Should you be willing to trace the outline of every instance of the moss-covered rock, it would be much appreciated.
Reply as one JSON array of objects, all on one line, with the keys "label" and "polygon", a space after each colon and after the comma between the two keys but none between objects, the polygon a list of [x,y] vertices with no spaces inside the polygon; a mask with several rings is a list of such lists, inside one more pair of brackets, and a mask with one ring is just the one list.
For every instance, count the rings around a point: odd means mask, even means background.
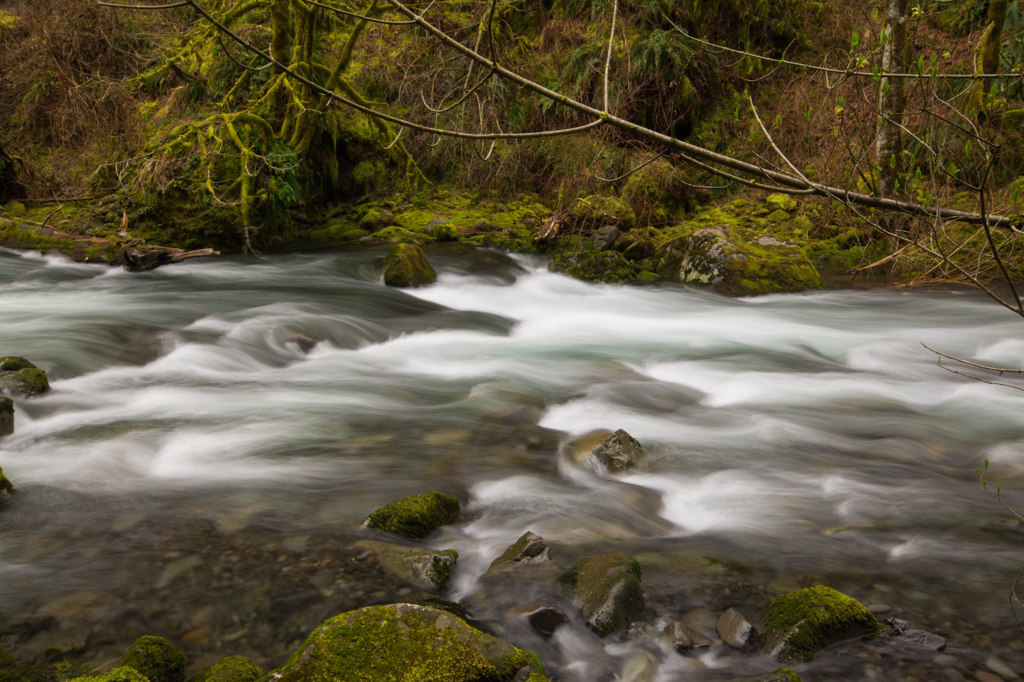
[{"label": "moss-covered rock", "polygon": [[15,490],[13,485],[3,472],[2,466],[0,468],[0,499],[1,499],[14,492]]},{"label": "moss-covered rock", "polygon": [[258,682],[265,674],[261,667],[249,659],[242,656],[231,656],[221,660],[216,663],[201,670],[192,677],[189,682]]},{"label": "moss-covered rock", "polygon": [[619,251],[579,251],[556,254],[549,263],[549,269],[554,272],[559,272],[584,281],[614,283],[623,283],[635,281],[639,273],[636,264],[627,260]]},{"label": "moss-covered rock", "polygon": [[50,390],[49,384],[45,371],[39,369],[25,358],[18,356],[8,356],[0,358],[0,393],[30,396],[44,393]]},{"label": "moss-covered rock", "polygon": [[381,208],[370,207],[359,220],[359,227],[364,230],[371,232],[385,228],[396,224],[395,217],[393,213],[389,210]]},{"label": "moss-covered rock", "polygon": [[131,667],[122,665],[113,669],[106,673],[99,674],[82,677],[72,678],[72,682],[150,682],[149,678],[139,672]]},{"label": "moss-covered rock", "polygon": [[766,639],[765,650],[769,655],[778,656],[781,660],[804,661],[813,659],[815,653],[828,645],[839,641],[877,632],[883,628],[880,622],[859,602],[827,586],[814,586],[781,595],[768,604],[764,628]]},{"label": "moss-covered rock", "polygon": [[372,552],[383,569],[396,578],[408,582],[421,589],[443,591],[447,588],[454,566],[458,559],[458,553],[453,549],[438,551],[423,548],[376,541],[360,541],[353,546]]},{"label": "moss-covered rock", "polygon": [[567,214],[567,223],[579,229],[592,229],[605,225],[612,225],[624,230],[630,230],[636,226],[636,215],[631,207],[623,200],[613,197],[598,195],[592,195],[577,199]]},{"label": "moss-covered rock", "polygon": [[564,577],[564,581],[574,588],[573,599],[582,612],[587,625],[600,636],[605,636],[628,626],[630,622],[638,618],[643,608],[643,595],[641,585],[641,566],[635,558],[625,553],[612,552],[585,558],[575,563]]},{"label": "moss-covered rock", "polygon": [[184,682],[186,659],[184,652],[179,648],[162,637],[150,635],[145,635],[138,638],[131,646],[125,654],[122,660],[122,665],[136,670],[151,682]]},{"label": "moss-covered rock", "polygon": [[0,397],[0,437],[11,434],[14,430],[14,404],[11,398]]},{"label": "moss-covered rock", "polygon": [[431,492],[402,498],[371,513],[364,522],[365,527],[413,539],[421,539],[440,526],[448,524],[455,520],[460,510],[460,503],[456,497],[433,491]]},{"label": "moss-covered rock", "polygon": [[395,245],[385,258],[383,271],[385,283],[389,286],[400,287],[420,287],[434,283],[437,278],[437,273],[427,259],[421,248],[413,244],[401,243]]},{"label": "moss-covered rock", "polygon": [[535,655],[477,630],[447,612],[411,604],[393,604],[365,608],[345,613],[324,621],[273,675],[279,682],[333,682],[385,680],[415,682],[422,680],[508,682],[533,674],[538,682],[545,679]]}]

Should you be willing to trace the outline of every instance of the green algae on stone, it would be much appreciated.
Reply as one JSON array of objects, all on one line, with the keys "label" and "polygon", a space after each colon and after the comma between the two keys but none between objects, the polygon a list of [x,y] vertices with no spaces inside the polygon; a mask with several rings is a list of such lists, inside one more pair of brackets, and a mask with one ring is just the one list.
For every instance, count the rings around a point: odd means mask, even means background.
[{"label": "green algae on stone", "polygon": [[562,273],[581,280],[593,282],[618,283],[630,282],[636,280],[639,272],[637,266],[620,253],[616,251],[581,251],[574,253],[561,253],[554,256],[549,263],[549,270]]},{"label": "green algae on stone", "polygon": [[537,682],[545,680],[535,655],[476,629],[447,612],[412,604],[392,604],[362,608],[335,616],[318,627],[272,676],[281,682],[337,682],[389,680],[396,682],[416,682],[427,680],[454,682],[510,682],[535,673]]},{"label": "green algae on stone", "polygon": [[184,682],[185,678],[186,657],[182,649],[172,644],[161,636],[145,635],[138,638],[131,646],[125,654],[122,661],[123,665],[136,670],[147,678],[151,682]]},{"label": "green algae on stone", "polygon": [[882,625],[860,602],[827,586],[817,586],[783,594],[769,603],[765,620],[766,652],[784,660],[805,661],[813,659],[815,652],[835,642],[877,632],[882,629]]},{"label": "green algae on stone", "polygon": [[423,548],[376,541],[361,541],[354,544],[355,548],[366,549],[373,553],[382,568],[392,576],[425,590],[445,591],[451,577],[454,566],[458,559],[458,553],[453,549],[438,551]]},{"label": "green algae on stone", "polygon": [[203,669],[190,678],[189,682],[256,682],[264,677],[265,673],[261,667],[249,659],[238,655],[225,658],[210,666]]},{"label": "green algae on stone", "polygon": [[109,672],[81,677],[72,678],[71,682],[151,682],[148,677],[142,674],[132,667],[122,665],[111,670]]},{"label": "green algae on stone", "polygon": [[5,356],[0,359],[0,393],[30,396],[48,392],[50,388],[45,371],[38,368],[26,359],[19,356]]},{"label": "green algae on stone", "polygon": [[4,357],[0,357],[0,371],[15,371],[25,369],[34,369],[37,367],[25,358],[20,356],[6,356]]},{"label": "green algae on stone", "polygon": [[433,491],[432,492],[406,497],[378,509],[367,517],[363,525],[372,529],[414,539],[421,539],[440,526],[451,523],[458,515],[460,508],[459,500],[452,496]]},{"label": "green algae on stone", "polygon": [[0,499],[16,491],[15,490],[13,485],[3,472],[2,466],[0,469]]},{"label": "green algae on stone", "polygon": [[419,287],[426,286],[435,282],[437,278],[436,271],[427,259],[421,248],[413,244],[399,243],[392,248],[385,258],[383,270],[385,285],[396,287]]},{"label": "green algae on stone", "polygon": [[633,557],[625,553],[613,552],[588,557],[576,562],[562,579],[574,588],[573,595],[574,602],[580,607],[588,626],[601,637],[626,627],[639,616],[644,604],[641,583],[642,572],[640,563]]}]

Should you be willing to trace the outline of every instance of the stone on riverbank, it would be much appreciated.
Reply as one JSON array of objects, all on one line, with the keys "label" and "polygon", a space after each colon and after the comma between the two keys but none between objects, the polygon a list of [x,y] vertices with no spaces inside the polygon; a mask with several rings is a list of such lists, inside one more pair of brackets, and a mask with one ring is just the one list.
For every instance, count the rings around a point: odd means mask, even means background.
[{"label": "stone on riverbank", "polygon": [[46,373],[23,357],[17,356],[0,357],[0,393],[15,395],[31,396],[44,393],[50,390]]},{"label": "stone on riverbank", "polygon": [[9,398],[0,397],[0,437],[14,433],[14,407],[13,400]]},{"label": "stone on riverbank", "polygon": [[256,682],[264,677],[265,673],[261,667],[249,659],[242,656],[230,656],[200,671],[189,680],[189,682]]},{"label": "stone on riverbank", "polygon": [[122,665],[136,670],[151,682],[184,682],[185,676],[186,657],[182,650],[162,637],[145,635],[138,638],[131,646],[125,654],[122,661]]},{"label": "stone on riverbank", "polygon": [[628,626],[630,622],[638,618],[643,608],[643,595],[641,585],[641,566],[635,558],[625,553],[612,552],[585,558],[575,563],[563,579],[574,588],[573,601],[580,607],[587,625],[600,636],[605,636]]},{"label": "stone on riverbank", "polygon": [[439,527],[450,523],[456,519],[460,509],[460,503],[455,497],[432,491],[432,492],[406,497],[378,509],[370,514],[363,523],[364,527],[413,539],[421,539]]},{"label": "stone on riverbank", "polygon": [[458,553],[454,550],[437,551],[423,548],[376,541],[359,541],[353,547],[367,550],[373,553],[382,568],[395,578],[408,582],[421,589],[429,591],[433,590],[442,592],[447,588],[454,566],[458,559]]},{"label": "stone on riverbank", "polygon": [[782,660],[803,661],[811,660],[816,652],[832,643],[880,631],[883,625],[858,601],[826,586],[817,586],[799,590],[781,595],[768,604],[765,620],[766,641],[764,651],[769,655],[778,657]]},{"label": "stone on riverbank", "polygon": [[411,604],[393,604],[356,609],[329,619],[316,629],[273,675],[281,682],[344,682],[350,680],[377,680],[414,681],[432,679],[456,682],[503,682],[526,678],[535,682],[546,680],[535,655],[473,628],[463,621],[446,612]]},{"label": "stone on riverbank", "polygon": [[395,287],[422,287],[436,282],[437,274],[420,247],[410,243],[398,243],[389,252],[385,258],[383,272],[385,284]]}]

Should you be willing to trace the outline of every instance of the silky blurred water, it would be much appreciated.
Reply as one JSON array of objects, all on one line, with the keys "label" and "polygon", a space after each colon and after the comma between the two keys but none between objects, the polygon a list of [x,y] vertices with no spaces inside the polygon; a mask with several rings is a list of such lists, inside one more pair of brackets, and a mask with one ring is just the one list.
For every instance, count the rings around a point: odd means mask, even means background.
[{"label": "silky blurred water", "polygon": [[[140,274],[31,254],[0,252],[0,355],[24,355],[50,374],[52,393],[16,402],[16,432],[0,441],[0,465],[19,490],[0,512],[0,631],[45,611],[56,597],[96,590],[153,601],[135,582],[160,583],[167,575],[119,570],[139,549],[142,523],[202,518],[225,534],[257,530],[273,545],[319,533],[353,535],[367,512],[398,497],[437,488],[467,501],[463,519],[436,540],[461,552],[453,598],[468,596],[488,562],[527,529],[546,537],[561,564],[595,551],[629,550],[641,558],[652,619],[702,603],[686,594],[688,557],[707,557],[735,567],[771,593],[822,580],[948,639],[956,655],[939,663],[968,676],[994,655],[1011,669],[1021,664],[1020,637],[1005,595],[1024,559],[1021,527],[976,483],[975,470],[988,458],[990,483],[1024,510],[1024,392],[946,372],[921,344],[997,366],[1024,366],[1024,322],[971,292],[853,290],[732,299],[689,288],[592,285],[549,273],[539,261],[487,252],[431,251],[441,276],[436,287],[405,291],[382,286],[375,251],[326,252],[251,260],[197,260]],[[650,456],[642,470],[615,476],[569,461],[566,443],[593,430],[620,428],[640,440]],[[622,656],[612,645],[574,644],[567,634],[560,656]],[[864,670],[847,661],[821,679],[863,679]],[[79,620],[123,617],[118,608],[83,607]],[[659,680],[695,673],[664,656]],[[713,671],[742,663],[707,661]]]}]

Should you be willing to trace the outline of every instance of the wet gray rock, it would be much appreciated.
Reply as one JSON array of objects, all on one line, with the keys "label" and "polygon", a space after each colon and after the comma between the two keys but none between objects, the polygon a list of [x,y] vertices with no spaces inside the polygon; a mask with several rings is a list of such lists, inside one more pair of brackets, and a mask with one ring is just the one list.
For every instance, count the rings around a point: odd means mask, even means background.
[{"label": "wet gray rock", "polygon": [[678,618],[665,627],[661,635],[661,639],[664,644],[682,655],[695,650],[707,649],[713,641],[696,633],[693,629]]},{"label": "wet gray rock", "polygon": [[528,531],[494,560],[478,583],[478,590],[467,599],[467,604],[476,616],[486,619],[491,618],[501,619],[504,614],[523,614],[533,609],[539,604],[556,604],[563,597],[559,579],[564,572],[550,559],[546,542],[534,533]]},{"label": "wet gray rock", "polygon": [[486,575],[491,575],[525,566],[534,566],[552,563],[548,553],[548,547],[544,539],[531,531],[527,531],[516,542],[511,545],[497,558],[490,565]]},{"label": "wet gray rock", "polygon": [[753,634],[753,627],[737,609],[729,607],[718,620],[716,627],[718,634],[725,643],[737,649],[742,649],[748,644]]},{"label": "wet gray rock", "polygon": [[568,617],[558,607],[548,603],[540,602],[527,607],[525,615],[527,622],[533,630],[545,638],[552,636],[558,627],[568,622]]},{"label": "wet gray rock", "polygon": [[443,591],[447,588],[454,566],[458,559],[458,553],[454,550],[437,551],[425,548],[375,541],[359,541],[353,547],[371,552],[385,571],[397,579],[407,582],[421,589]]},{"label": "wet gray rock", "polygon": [[594,455],[610,471],[615,472],[624,471],[636,467],[642,460],[645,454],[639,442],[624,430],[619,429],[594,449]]},{"label": "wet gray rock", "polygon": [[607,225],[600,228],[594,233],[593,240],[594,248],[600,251],[609,249],[622,234],[618,228],[612,225]]},{"label": "wet gray rock", "polygon": [[642,571],[639,562],[628,554],[613,552],[588,557],[577,562],[563,578],[573,589],[573,601],[580,609],[588,626],[601,637],[627,627],[631,621],[638,619],[644,605],[641,584]]}]

